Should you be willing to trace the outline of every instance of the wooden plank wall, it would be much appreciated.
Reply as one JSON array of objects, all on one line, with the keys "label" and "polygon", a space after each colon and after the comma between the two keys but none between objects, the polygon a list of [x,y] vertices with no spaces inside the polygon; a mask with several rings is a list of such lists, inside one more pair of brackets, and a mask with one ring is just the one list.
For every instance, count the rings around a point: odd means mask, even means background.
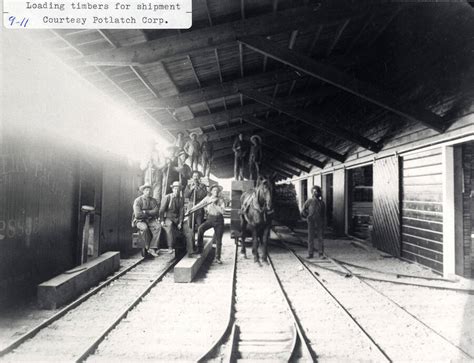
[{"label": "wooden plank wall", "polygon": [[400,256],[400,173],[399,160],[398,156],[393,156],[376,160],[373,165],[373,237],[372,242],[375,247],[381,250],[396,256]]},{"label": "wooden plank wall", "polygon": [[425,265],[439,272],[443,272],[443,211],[442,152],[440,147],[426,151],[403,156],[402,179],[402,257]]}]

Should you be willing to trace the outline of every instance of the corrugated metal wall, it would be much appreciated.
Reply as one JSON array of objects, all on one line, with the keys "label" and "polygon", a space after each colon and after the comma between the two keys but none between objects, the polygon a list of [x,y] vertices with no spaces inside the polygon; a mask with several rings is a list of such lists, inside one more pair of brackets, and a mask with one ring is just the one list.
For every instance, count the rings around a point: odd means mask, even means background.
[{"label": "corrugated metal wall", "polygon": [[0,157],[0,243],[1,247],[0,260],[0,302],[18,291],[28,292],[31,286],[73,266],[75,260],[78,216],[78,162],[75,154],[66,150],[59,152],[51,144],[38,142],[31,140],[9,138],[4,140]]},{"label": "corrugated metal wall", "polygon": [[373,235],[372,242],[374,246],[381,250],[396,256],[400,256],[400,185],[399,160],[398,155],[386,158],[375,160],[373,166]]},{"label": "corrugated metal wall", "polygon": [[403,182],[402,187],[402,256],[408,259],[422,264],[441,272],[443,271],[443,193],[442,170],[442,152],[440,148],[409,155],[403,157],[402,178]]}]

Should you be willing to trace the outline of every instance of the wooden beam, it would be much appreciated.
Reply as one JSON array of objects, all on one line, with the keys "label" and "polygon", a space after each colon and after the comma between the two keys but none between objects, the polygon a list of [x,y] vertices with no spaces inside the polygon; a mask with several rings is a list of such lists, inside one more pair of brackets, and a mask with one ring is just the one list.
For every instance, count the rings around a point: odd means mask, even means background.
[{"label": "wooden beam", "polygon": [[209,49],[213,49],[220,45],[232,43],[239,38],[258,35],[267,36],[271,34],[276,34],[300,28],[309,31],[318,27],[320,23],[333,24],[351,16],[357,16],[354,11],[348,10],[329,14],[319,10],[315,11],[312,6],[304,6],[276,12],[196,30],[147,42],[105,51],[84,57],[85,62],[89,64],[114,66],[141,65],[178,57]]},{"label": "wooden beam", "polygon": [[350,141],[356,143],[356,144],[372,151],[377,152],[381,150],[382,145],[353,132],[332,124],[316,113],[307,111],[282,102],[269,97],[257,91],[250,89],[243,89],[245,90],[240,90],[245,96],[296,119],[309,126],[329,133],[336,136]]},{"label": "wooden beam", "polygon": [[284,168],[279,165],[275,165],[274,163],[270,163],[267,165],[271,168],[272,168],[278,172],[282,173],[282,172],[290,178],[294,175],[298,176],[300,174],[290,169]]},{"label": "wooden beam", "polygon": [[268,162],[272,163],[276,163],[282,166],[289,168],[298,170],[301,173],[303,171],[307,173],[311,169],[299,164],[295,163],[292,161],[280,156],[276,156],[275,158]]},{"label": "wooden beam", "polygon": [[[184,121],[163,123],[164,127],[171,130],[182,130],[193,129],[199,127],[205,127],[242,118],[245,115],[266,112],[269,106],[259,103],[253,103],[240,107],[232,108],[225,111],[216,112],[208,115],[195,117]],[[315,90],[314,92],[302,94],[296,94],[288,98],[288,96],[281,98],[282,102],[300,102],[309,97],[318,97],[322,95],[332,94],[335,88]]]},{"label": "wooden beam", "polygon": [[209,140],[212,141],[224,138],[231,137],[238,135],[240,133],[248,133],[254,130],[255,128],[251,126],[253,125],[245,124],[244,122],[244,124],[233,127],[223,129],[206,133],[209,137]]},{"label": "wooden beam", "polygon": [[415,122],[419,122],[439,132],[444,132],[447,126],[441,117],[430,111],[409,102],[402,102],[393,95],[370,84],[359,80],[336,69],[326,64],[314,60],[297,52],[283,48],[279,45],[262,37],[249,37],[240,39],[241,42],[251,49],[281,62],[298,70],[346,91],[384,108],[388,109],[396,114]]},{"label": "wooden beam", "polygon": [[350,21],[350,19],[346,19],[346,20],[339,28],[333,41],[328,49],[326,53],[326,57],[329,57],[336,45],[342,35],[342,34],[349,23]]},{"label": "wooden beam", "polygon": [[301,174],[301,171],[295,170],[291,168],[289,168],[277,161],[276,161],[273,160],[268,162],[269,165],[276,168],[277,169],[285,172],[291,175],[295,175],[298,176]]},{"label": "wooden beam", "polygon": [[[279,71],[268,72],[246,77],[232,81],[224,82],[216,82],[215,84],[189,91],[179,93],[179,94],[167,97],[163,97],[158,100],[153,100],[139,103],[143,108],[163,109],[177,108],[213,100],[227,96],[233,95],[237,93],[239,87],[253,87],[258,88],[263,87],[277,83],[282,83],[303,78],[294,71],[290,71],[278,70]],[[216,61],[218,61],[217,49],[216,51]],[[222,78],[221,70],[218,77]],[[220,64],[217,69],[220,70]]]},{"label": "wooden beam", "polygon": [[296,149],[291,147],[291,145],[285,145],[277,141],[271,140],[267,144],[266,138],[264,138],[263,143],[266,147],[274,149],[282,153],[294,158],[300,159],[300,160],[310,164],[319,168],[324,168],[325,163],[322,162],[307,155],[302,153]]},{"label": "wooden beam", "polygon": [[289,159],[290,155],[283,153],[281,153],[272,148],[269,148],[264,145],[264,146],[267,151],[265,151],[265,155],[267,155],[269,150],[269,154],[275,158],[282,161],[284,163],[299,170],[301,170],[305,172],[308,172],[312,169],[309,167],[307,167],[301,164]]},{"label": "wooden beam", "polygon": [[243,47],[241,43],[240,42],[238,46],[239,50],[239,60],[240,70],[241,78],[245,77],[244,76],[244,71],[243,54]]},{"label": "wooden beam", "polygon": [[200,127],[206,127],[242,118],[243,115],[264,112],[268,109],[265,105],[253,103],[240,107],[232,108],[225,111],[216,112],[208,115],[200,116],[194,118],[189,120],[178,122],[168,123],[164,124],[164,127],[169,130],[185,130],[192,129]]},{"label": "wooden beam", "polygon": [[270,165],[271,164],[275,165],[279,167],[283,170],[290,172],[296,175],[300,175],[302,171],[301,169],[292,167],[292,166],[287,163],[286,160],[283,160],[279,158],[275,158],[267,161]]},{"label": "wooden beam", "polygon": [[295,135],[290,134],[284,130],[276,128],[268,122],[265,122],[251,115],[246,115],[242,117],[246,122],[257,127],[267,130],[269,132],[279,136],[297,145],[302,146],[311,150],[318,152],[340,162],[344,162],[346,157],[346,156],[338,153],[332,150],[325,147],[309,141],[302,139]]}]

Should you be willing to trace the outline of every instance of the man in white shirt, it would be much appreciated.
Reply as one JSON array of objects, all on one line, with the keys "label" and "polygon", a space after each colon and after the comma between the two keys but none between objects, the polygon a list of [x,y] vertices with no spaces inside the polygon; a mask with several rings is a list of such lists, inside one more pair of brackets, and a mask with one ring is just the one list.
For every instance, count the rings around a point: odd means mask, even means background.
[{"label": "man in white shirt", "polygon": [[210,195],[206,197],[192,209],[197,209],[201,207],[205,207],[208,216],[206,221],[199,226],[198,231],[197,246],[198,244],[198,252],[201,253],[203,248],[203,239],[205,231],[211,228],[214,228],[214,236],[213,238],[216,244],[216,250],[215,263],[222,264],[221,260],[222,238],[224,230],[224,220],[223,216],[225,208],[225,202],[220,194],[223,188],[217,184],[210,187]]}]

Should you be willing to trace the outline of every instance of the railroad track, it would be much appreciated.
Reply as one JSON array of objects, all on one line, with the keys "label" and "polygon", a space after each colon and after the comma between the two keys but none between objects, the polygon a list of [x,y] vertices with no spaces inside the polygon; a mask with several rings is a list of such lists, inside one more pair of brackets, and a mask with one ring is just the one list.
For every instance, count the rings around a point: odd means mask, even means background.
[{"label": "railroad track", "polygon": [[110,331],[126,316],[178,261],[171,255],[165,255],[153,260],[141,259],[118,274],[95,288],[61,310],[50,318],[43,322],[5,348],[0,353],[0,361],[20,361],[24,360],[45,361],[81,361],[91,354]]},{"label": "railroad track", "polygon": [[291,306],[270,260],[269,265],[262,265],[254,263],[252,259],[245,259],[241,256],[236,262],[233,282],[232,307],[229,312],[228,326],[226,330],[198,360],[198,362],[225,362],[266,361],[277,362],[300,361],[310,361],[314,360],[297,317],[293,312]]},{"label": "railroad track", "polygon": [[199,271],[192,283],[175,283],[172,272],[165,275],[158,285],[143,300],[117,327],[108,334],[106,338],[88,358],[86,362],[133,361],[146,360],[168,362],[174,361],[191,362],[198,360],[206,348],[212,345],[222,333],[229,317],[230,301],[234,270],[234,265],[237,253],[236,247],[228,237],[223,239],[222,264],[216,264],[212,262],[212,252]]},{"label": "railroad track", "polygon": [[[348,268],[331,259],[310,262],[300,256],[306,254],[306,248],[298,246],[288,247],[281,235],[277,233],[282,243],[279,253],[273,250],[272,254],[277,270],[283,281],[287,281],[286,287],[292,300],[293,305],[307,332],[312,347],[321,362],[325,358],[341,360],[410,361],[423,361],[473,360],[472,356],[465,350],[445,337],[409,311],[398,304],[372,285],[361,279]],[[347,329],[338,324],[344,320],[333,321],[336,316],[336,310],[345,311]],[[340,335],[359,330],[359,338],[364,337],[365,343],[361,342],[357,343],[357,334],[350,336]],[[345,342],[335,351],[332,339]],[[311,301],[315,304],[310,308],[305,308],[304,301]],[[315,291],[326,291],[326,296],[322,292],[314,296]],[[332,304],[324,303],[331,296]],[[340,308],[335,310],[330,306],[334,304]],[[307,291],[307,296],[303,296],[300,291]],[[349,348],[353,343],[358,349]],[[331,334],[331,326],[336,330]],[[316,273],[315,268],[321,271]],[[334,351],[338,356],[334,357]]]}]

